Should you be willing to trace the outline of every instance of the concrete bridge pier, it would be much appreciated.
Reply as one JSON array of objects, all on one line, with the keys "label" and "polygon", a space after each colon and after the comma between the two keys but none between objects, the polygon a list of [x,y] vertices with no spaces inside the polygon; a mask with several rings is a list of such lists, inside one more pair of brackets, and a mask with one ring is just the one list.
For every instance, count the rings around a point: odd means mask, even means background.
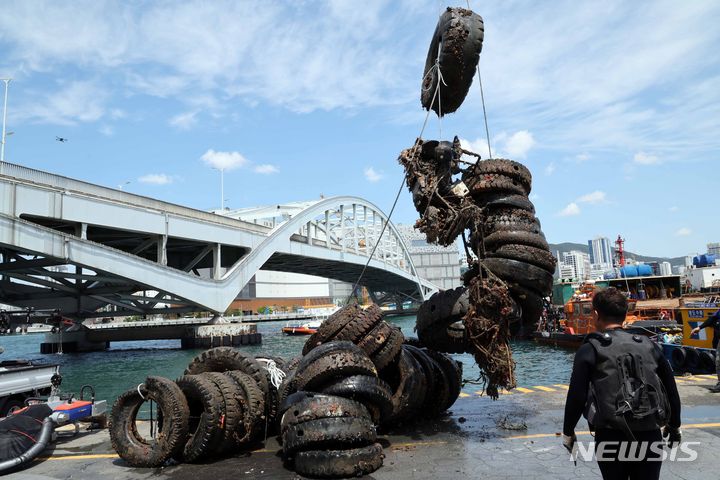
[{"label": "concrete bridge pier", "polygon": [[185,321],[160,321],[129,322],[114,324],[104,324],[92,326],[82,326],[77,330],[46,334],[45,339],[40,348],[41,353],[102,351],[108,348],[112,342],[172,339],[180,339],[182,349],[201,348],[210,348],[220,346],[230,346],[253,345],[262,343],[261,335],[257,331],[256,323],[244,323],[192,324]]}]

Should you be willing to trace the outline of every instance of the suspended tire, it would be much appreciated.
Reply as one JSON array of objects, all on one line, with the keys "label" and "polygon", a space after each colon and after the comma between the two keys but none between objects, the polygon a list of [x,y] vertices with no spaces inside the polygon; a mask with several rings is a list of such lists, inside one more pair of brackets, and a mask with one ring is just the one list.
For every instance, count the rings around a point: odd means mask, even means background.
[{"label": "suspended tire", "polygon": [[532,177],[531,173],[527,167],[521,163],[515,161],[504,159],[488,159],[486,160],[480,160],[475,163],[468,175],[501,174],[517,180],[523,184],[529,192],[532,182]]},{"label": "suspended tire", "polygon": [[393,403],[393,412],[388,421],[393,424],[410,418],[418,413],[424,402],[427,391],[427,383],[422,371],[422,367],[408,351],[402,349],[398,361],[383,370],[382,377],[393,389],[392,399]]},{"label": "suspended tire", "polygon": [[346,398],[362,403],[367,408],[371,415],[374,423],[379,424],[393,413],[392,392],[389,385],[384,381],[376,377],[361,375],[356,375],[339,380],[323,389],[323,393],[330,395]]},{"label": "suspended tire", "polygon": [[294,460],[294,469],[299,475],[321,478],[333,478],[356,477],[372,473],[382,466],[384,456],[382,447],[378,442],[370,446],[353,449],[337,450],[317,450],[296,453]]},{"label": "suspended tire", "polygon": [[364,418],[343,417],[313,420],[289,426],[283,434],[283,451],[286,456],[291,456],[300,451],[327,449],[352,448],[363,447],[375,442],[377,437],[375,427],[371,421]]},{"label": "suspended tire", "polygon": [[521,326],[534,326],[539,320],[543,310],[543,301],[541,296],[537,293],[514,283],[508,283],[508,288],[512,297],[520,307],[522,317]]},{"label": "suspended tire", "polygon": [[[188,433],[189,406],[183,393],[174,382],[161,377],[149,376],[141,386],[129,390],[118,397],[111,410],[109,433],[112,447],[124,461],[134,467],[160,467],[169,459],[180,455],[185,445]],[[162,423],[156,439],[146,439],[139,434],[136,424],[136,420],[139,409],[148,400],[156,403],[162,416]]]},{"label": "suspended tire", "polygon": [[189,436],[182,452],[182,459],[186,462],[194,462],[201,461],[210,457],[216,452],[223,439],[224,433],[222,427],[222,421],[224,414],[224,402],[221,391],[211,380],[200,375],[184,375],[175,381],[187,400],[190,413],[188,429]]},{"label": "suspended tire", "polygon": [[677,347],[672,350],[671,355],[672,365],[674,370],[679,371],[685,371],[686,356],[687,358],[686,352],[683,348]]},{"label": "suspended tire", "polygon": [[707,351],[701,351],[699,354],[699,364],[701,369],[710,373],[715,373],[715,359],[711,352]]},{"label": "suspended tire", "polygon": [[328,354],[316,360],[310,364],[303,370],[296,373],[295,384],[297,390],[307,390],[316,391],[320,390],[329,383],[337,379],[353,375],[364,375],[377,376],[377,371],[375,365],[361,350],[360,353],[354,352],[337,352]]},{"label": "suspended tire", "polygon": [[454,289],[436,292],[427,300],[421,304],[417,314],[416,327],[419,340],[422,344],[434,349],[452,353],[464,353],[467,349],[467,336],[462,321],[469,308],[469,296],[466,287],[458,287]]},{"label": "suspended tire", "polygon": [[230,371],[223,374],[233,381],[238,388],[241,396],[238,400],[242,405],[243,409],[241,422],[237,423],[234,431],[237,444],[243,444],[251,442],[262,434],[266,424],[267,416],[266,398],[253,378],[246,374],[240,371]]},{"label": "suspended tire", "polygon": [[[484,34],[484,26],[482,18],[470,10],[459,8],[448,8],[440,17],[431,41],[426,59],[421,90],[421,104],[427,110],[433,109],[439,117],[456,111],[465,99],[473,80],[479,60]],[[437,62],[441,73],[434,68]]]},{"label": "suspended tire", "polygon": [[486,217],[483,224],[483,232],[486,237],[494,233],[506,231],[524,231],[539,235],[543,233],[539,220],[531,213],[524,210],[516,209],[512,210],[508,209],[502,209]]},{"label": "suspended tire", "polygon": [[349,417],[366,419],[371,422],[370,414],[367,409],[362,403],[341,397],[307,392],[302,392],[304,398],[297,392],[297,397],[303,398],[298,402],[291,405],[284,413],[281,420],[281,432],[283,433],[290,427],[304,422],[326,418]]},{"label": "suspended tire", "polygon": [[303,347],[302,354],[306,355],[314,348],[321,344],[331,341],[339,331],[343,329],[348,324],[361,316],[363,311],[359,305],[354,304],[343,307],[331,315],[323,322],[315,333],[310,336]]},{"label": "suspended tire", "polygon": [[493,193],[501,193],[528,196],[531,190],[517,179],[501,174],[481,174],[483,175],[471,176],[463,175],[462,179],[469,191],[471,195],[476,201],[480,201],[485,195]]},{"label": "suspended tire", "polygon": [[493,212],[497,209],[506,208],[508,207],[521,209],[529,212],[535,215],[535,208],[533,204],[526,195],[499,193],[490,193],[477,199],[479,203]]},{"label": "suspended tire", "polygon": [[501,279],[509,283],[515,283],[542,296],[548,295],[552,289],[553,278],[552,274],[534,265],[514,260],[502,258],[487,258],[482,261],[484,266]]},{"label": "suspended tire", "polygon": [[462,388],[462,364],[456,361],[449,356],[426,348],[424,351],[440,368],[443,372],[444,376],[447,381],[447,389],[448,395],[444,402],[438,406],[441,412],[446,410],[452,406],[460,395]]},{"label": "suspended tire", "polygon": [[374,353],[371,357],[372,362],[374,363],[378,371],[384,368],[392,362],[396,360],[402,347],[404,337],[400,329],[392,326],[390,333],[387,339],[381,348]]},{"label": "suspended tire", "polygon": [[231,347],[217,347],[207,350],[194,358],[186,369],[183,375],[194,375],[206,372],[223,372],[237,370],[244,372],[254,378],[258,385],[267,397],[269,390],[266,374],[259,362],[252,356]]},{"label": "suspended tire", "polygon": [[543,233],[535,233],[527,231],[498,231],[484,236],[484,241],[486,248],[491,249],[499,248],[500,246],[509,244],[518,245],[527,245],[546,250],[549,250],[549,245]]},{"label": "suspended tire", "polygon": [[222,438],[219,442],[218,453],[226,453],[234,450],[240,445],[240,441],[243,437],[245,416],[246,410],[241,401],[245,396],[239,385],[227,373],[207,372],[202,375],[209,379],[217,386],[220,391],[224,407],[224,415],[221,422],[222,432]]},{"label": "suspended tire", "polygon": [[552,274],[556,269],[556,258],[547,250],[525,245],[504,245],[494,250],[485,252],[488,258],[503,258],[515,260],[537,266]]}]

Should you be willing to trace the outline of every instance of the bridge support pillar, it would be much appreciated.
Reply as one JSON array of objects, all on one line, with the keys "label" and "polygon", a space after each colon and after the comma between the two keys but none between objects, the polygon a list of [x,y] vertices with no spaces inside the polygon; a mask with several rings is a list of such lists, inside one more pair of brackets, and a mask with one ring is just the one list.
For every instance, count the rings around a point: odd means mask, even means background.
[{"label": "bridge support pillar", "polygon": [[158,237],[157,248],[157,261],[162,265],[167,265],[167,245],[168,235],[161,235]]},{"label": "bridge support pillar", "polygon": [[221,258],[221,244],[213,244],[213,272],[212,270],[213,279],[220,279],[222,275]]},{"label": "bridge support pillar", "polygon": [[253,345],[262,344],[261,334],[257,332],[257,328],[255,324],[245,324],[229,323],[227,324],[220,324],[191,327],[186,330],[185,335],[181,340],[181,345],[183,349],[199,348],[212,348],[222,346],[230,346]]},{"label": "bridge support pillar", "polygon": [[109,346],[107,342],[96,342],[90,341],[87,337],[87,332],[84,328],[73,332],[49,333],[45,335],[45,340],[40,346],[40,353],[46,354],[55,353],[62,353],[99,351],[103,351]]}]

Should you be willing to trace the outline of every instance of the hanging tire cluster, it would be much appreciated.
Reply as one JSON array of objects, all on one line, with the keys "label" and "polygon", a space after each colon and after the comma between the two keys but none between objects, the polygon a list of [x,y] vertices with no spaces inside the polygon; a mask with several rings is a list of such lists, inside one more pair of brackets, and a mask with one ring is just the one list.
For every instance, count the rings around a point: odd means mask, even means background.
[{"label": "hanging tire cluster", "polygon": [[[448,246],[462,236],[469,263],[469,270],[463,276],[464,287],[437,293],[423,303],[418,313],[417,328],[419,342],[433,349],[450,353],[473,353],[489,394],[496,398],[500,387],[511,388],[515,386],[514,368],[509,345],[509,336],[538,321],[542,310],[542,298],[550,294],[556,262],[551,252],[529,196],[533,178],[527,167],[512,160],[497,158],[482,160],[479,154],[464,149],[457,136],[451,141],[417,139],[413,146],[401,152],[398,161],[404,167],[406,183],[420,217],[414,226],[424,233],[428,242]],[[484,37],[484,25],[481,17],[464,8],[449,8],[441,15],[429,48],[422,82],[421,103],[425,109],[434,111],[440,117],[459,108],[467,94],[477,67]]]},{"label": "hanging tire cluster", "polygon": [[[110,418],[110,436],[113,448],[129,465],[137,467],[159,467],[171,459],[180,462],[197,462],[220,456],[236,453],[262,441],[272,432],[277,422],[279,398],[277,378],[284,376],[282,359],[256,358],[229,347],[219,347],[205,351],[192,360],[182,376],[173,382],[165,378],[151,376],[142,384],[120,395],[113,406]],[[149,402],[150,422],[137,421],[140,408]]]},{"label": "hanging tire cluster", "polygon": [[405,344],[403,333],[384,321],[382,312],[375,304],[365,309],[356,305],[348,305],[329,317],[303,347],[303,356],[294,360],[280,389],[281,439],[286,463],[299,474],[318,477],[343,477],[367,474],[382,466],[383,449],[376,441],[376,428],[400,424],[416,419],[437,416],[454,403],[460,394],[462,371],[461,365],[443,353]]}]

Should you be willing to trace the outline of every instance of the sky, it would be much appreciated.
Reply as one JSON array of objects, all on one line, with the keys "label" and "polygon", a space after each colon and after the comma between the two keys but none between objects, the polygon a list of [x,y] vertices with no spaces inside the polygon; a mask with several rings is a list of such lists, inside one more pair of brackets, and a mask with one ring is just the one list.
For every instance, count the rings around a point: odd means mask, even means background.
[{"label": "sky", "polygon": [[[427,116],[420,104],[420,86],[428,47],[439,15],[445,7],[466,4],[415,0],[144,2],[5,0],[0,17],[0,77],[12,77],[8,97],[6,161],[200,209],[220,207],[220,167],[224,171],[226,207],[237,208],[348,194],[366,198],[388,212],[404,177],[397,155],[415,141]],[[621,1],[500,1],[468,2],[485,20],[485,38],[480,64],[493,155],[524,162],[533,174],[532,198],[549,242],[584,242],[596,236],[625,237],[627,249],[644,255],[677,256],[704,252],[706,243],[720,241],[717,207],[720,175],[720,2]],[[423,138],[448,140],[456,135],[486,159],[488,144],[477,76],[462,107],[440,120],[431,113]],[[418,215],[405,188],[391,220],[397,223],[413,223]]]}]

